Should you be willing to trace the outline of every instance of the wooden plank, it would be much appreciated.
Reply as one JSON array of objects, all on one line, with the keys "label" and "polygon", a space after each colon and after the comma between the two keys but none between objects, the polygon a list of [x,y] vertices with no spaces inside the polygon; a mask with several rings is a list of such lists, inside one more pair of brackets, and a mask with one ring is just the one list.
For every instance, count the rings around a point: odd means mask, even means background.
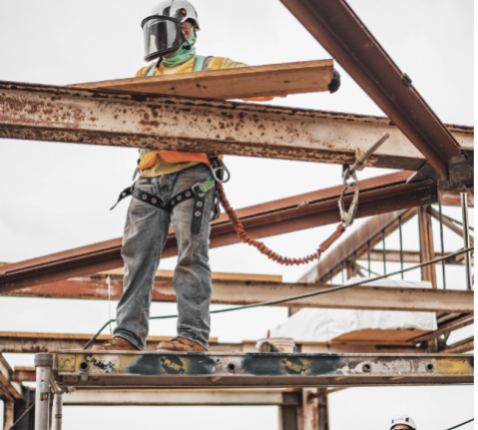
[{"label": "wooden plank", "polygon": [[391,329],[364,329],[350,332],[336,337],[330,340],[331,343],[354,342],[364,342],[370,344],[387,342],[395,344],[405,342],[411,339],[429,332],[424,330],[404,329],[399,329],[395,330]]},{"label": "wooden plank", "polygon": [[103,89],[191,97],[223,100],[305,93],[324,91],[328,91],[328,86],[333,78],[333,60],[322,60],[318,61],[312,61],[217,70],[194,72],[171,75],[133,78],[71,85],[70,87],[89,89]]},{"label": "wooden plank", "polygon": [[[94,334],[83,334],[37,333],[0,332],[0,353],[24,353],[53,352],[65,349],[80,350]],[[424,352],[423,348],[417,348],[414,344],[386,342],[382,342],[375,344],[351,341],[347,342],[307,342],[297,341],[296,344],[300,351],[308,353],[375,353],[379,352],[396,353],[413,353]],[[229,352],[233,351],[244,352],[255,352],[256,340],[246,340],[241,343],[219,343],[213,337],[210,341],[210,350],[218,352]],[[146,341],[145,351],[156,351],[158,339],[171,339],[171,337],[163,336],[149,336]],[[111,339],[111,335],[99,335],[98,343]]]},{"label": "wooden plank", "polygon": [[[34,338],[39,339],[61,340],[82,341],[86,342],[93,336],[89,334],[75,334],[53,333],[22,332],[0,332],[0,338],[5,337],[15,338],[20,341],[23,339],[30,339]],[[173,336],[148,336],[146,341],[152,343],[156,342],[169,341],[173,339]],[[103,335],[99,334],[97,338],[98,341],[106,341],[111,339],[111,335]],[[209,343],[217,343],[219,339],[215,337],[213,338],[209,338]]]}]

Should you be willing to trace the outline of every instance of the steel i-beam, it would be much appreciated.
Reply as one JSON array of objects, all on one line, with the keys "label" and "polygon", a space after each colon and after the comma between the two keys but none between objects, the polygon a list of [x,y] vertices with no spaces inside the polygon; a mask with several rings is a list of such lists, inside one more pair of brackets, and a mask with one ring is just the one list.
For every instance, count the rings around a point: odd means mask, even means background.
[{"label": "steel i-beam", "polygon": [[343,354],[267,353],[203,353],[129,352],[61,351],[54,355],[53,373],[59,385],[74,386],[78,389],[111,388],[149,388],[156,387],[196,388],[215,387],[219,388],[278,387],[408,385],[461,384],[473,384],[473,356],[450,355],[394,354]]},{"label": "steel i-beam", "polygon": [[[121,255],[121,238],[100,243],[23,262],[0,266],[0,293],[6,293],[21,288],[97,273],[101,271],[123,267]],[[275,201],[240,210],[237,212],[248,233],[254,238],[262,238],[338,222],[340,219],[337,202],[343,187],[338,186],[327,189]],[[359,183],[361,192],[357,218],[433,203],[437,200],[437,188],[434,183],[427,181],[407,183],[410,173],[406,171],[365,180]],[[210,249],[241,242],[226,215],[222,216],[211,224]],[[165,258],[177,255],[176,238],[171,230],[161,257]],[[349,205],[352,198],[351,192],[346,193],[345,204]]]},{"label": "steel i-beam", "polygon": [[458,143],[414,87],[410,78],[401,71],[359,18],[344,0],[280,0],[290,11],[352,77],[389,117],[428,160],[433,167],[445,178],[449,177],[449,164],[451,160],[463,156]]},{"label": "steel i-beam", "polygon": [[[356,160],[356,154],[365,152],[385,132],[390,134],[390,140],[366,161],[369,166],[416,170],[426,162],[425,158],[388,118],[384,118],[229,102],[102,90],[103,91],[0,81],[0,137],[18,139],[161,149],[275,158],[345,164],[353,164]],[[473,127],[448,126],[462,146],[473,147]]]}]

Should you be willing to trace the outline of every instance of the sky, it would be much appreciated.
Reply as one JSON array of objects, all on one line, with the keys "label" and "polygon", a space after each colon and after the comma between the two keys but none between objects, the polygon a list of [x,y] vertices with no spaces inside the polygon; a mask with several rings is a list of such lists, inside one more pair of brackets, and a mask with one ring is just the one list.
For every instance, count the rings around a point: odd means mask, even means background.
[{"label": "sky", "polygon": [[[137,157],[135,149],[0,139],[0,262],[14,262],[122,236],[127,204],[122,202],[113,212],[108,211],[119,192],[130,183]],[[70,0],[18,0],[0,2],[0,80],[60,85],[130,77],[143,65],[141,21],[156,3],[144,0],[110,0],[74,2]],[[416,88],[444,123],[473,125],[473,2],[469,0],[350,0],[350,5],[403,72],[410,76]],[[197,45],[197,54],[228,57],[252,65],[271,64],[332,58],[278,0],[195,0],[194,4],[199,14],[201,28]],[[370,430],[386,429],[393,414],[404,412],[411,413],[421,430],[443,430],[472,417],[472,387],[448,387],[351,388],[330,396],[331,430],[343,430],[363,421]],[[189,428],[188,411],[193,411],[197,428],[222,429],[227,421],[228,428],[277,429],[277,407],[231,407],[171,408],[150,407],[138,408],[66,407],[64,417],[65,428],[77,430],[86,423],[94,430],[114,423],[116,428],[125,429],[139,423],[168,428],[174,422],[177,429]],[[226,161],[233,176],[225,188],[233,207],[239,208],[341,184],[340,166],[314,163],[227,156]],[[0,331],[22,331],[84,333],[94,332],[114,311],[116,303],[44,299],[0,298]],[[342,77],[342,86],[336,94],[322,93],[295,95],[269,102],[274,105],[371,115],[384,115],[374,103],[336,63]],[[252,310],[213,316],[211,335],[225,342],[259,338],[287,318],[286,308]],[[311,267],[279,267],[249,247],[239,244],[210,251],[212,270],[218,272],[279,274],[287,282],[294,282]],[[325,226],[265,239],[265,244],[277,252],[293,257],[308,255],[329,235],[334,226]],[[152,335],[175,335],[175,321],[151,324]],[[463,288],[463,273],[451,267],[447,272],[447,288]],[[416,248],[416,219],[406,225],[405,242]],[[6,354],[11,365],[32,365],[33,356]],[[175,313],[175,305],[154,303],[151,314]],[[391,170],[370,168],[358,173],[359,179],[386,174]],[[447,233],[446,250],[456,250],[462,245],[458,237]],[[454,342],[471,335],[472,326],[454,332],[450,340]],[[174,269],[176,258],[161,261],[160,269]],[[446,213],[460,219],[460,208],[445,208]],[[387,239],[387,245],[397,248],[397,235]],[[350,233],[366,221],[357,220]],[[418,274],[410,274],[408,279],[417,279]]]}]

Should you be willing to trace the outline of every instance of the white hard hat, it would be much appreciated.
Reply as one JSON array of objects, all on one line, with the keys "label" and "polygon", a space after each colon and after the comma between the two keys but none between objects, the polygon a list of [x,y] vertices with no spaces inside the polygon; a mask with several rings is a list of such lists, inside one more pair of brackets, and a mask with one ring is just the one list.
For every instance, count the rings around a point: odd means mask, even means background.
[{"label": "white hard hat", "polygon": [[190,22],[196,30],[199,30],[199,22],[196,10],[187,0],[164,0],[153,8],[151,14],[144,19],[141,24],[144,33],[145,53],[145,60],[149,61],[168,53],[176,51],[181,46],[184,38],[181,33],[181,23]]},{"label": "white hard hat", "polygon": [[392,420],[390,429],[393,429],[395,425],[402,424],[406,425],[409,427],[414,430],[416,430],[416,426],[413,420],[410,416],[403,414],[393,419]]}]

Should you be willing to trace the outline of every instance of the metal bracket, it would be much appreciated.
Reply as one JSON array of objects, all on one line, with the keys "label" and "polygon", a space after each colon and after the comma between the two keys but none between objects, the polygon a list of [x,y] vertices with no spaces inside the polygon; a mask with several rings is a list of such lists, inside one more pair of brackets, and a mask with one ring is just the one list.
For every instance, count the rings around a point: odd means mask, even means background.
[{"label": "metal bracket", "polygon": [[438,189],[445,191],[466,191],[466,189],[474,186],[474,150],[462,150],[463,156],[452,159],[448,164],[448,180],[443,178],[428,161],[409,178],[407,182],[416,182],[428,179],[432,179],[437,183]]}]

